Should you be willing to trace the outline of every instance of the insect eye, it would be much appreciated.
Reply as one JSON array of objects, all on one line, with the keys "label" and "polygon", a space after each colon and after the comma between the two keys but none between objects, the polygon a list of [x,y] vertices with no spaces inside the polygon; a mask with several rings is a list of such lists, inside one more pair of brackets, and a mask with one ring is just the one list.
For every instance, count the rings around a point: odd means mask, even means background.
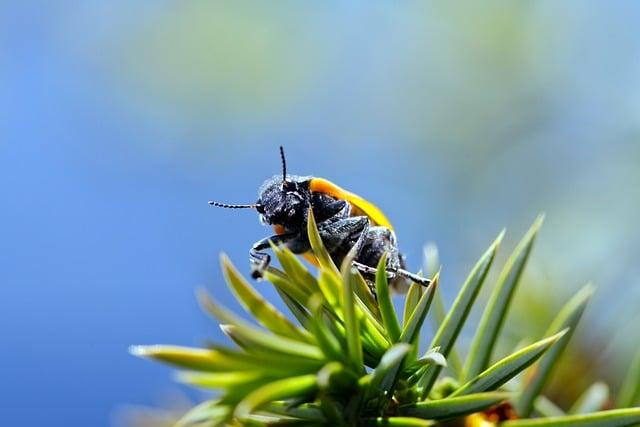
[{"label": "insect eye", "polygon": [[261,214],[264,214],[265,212],[264,206],[259,203],[256,203],[256,211]]}]

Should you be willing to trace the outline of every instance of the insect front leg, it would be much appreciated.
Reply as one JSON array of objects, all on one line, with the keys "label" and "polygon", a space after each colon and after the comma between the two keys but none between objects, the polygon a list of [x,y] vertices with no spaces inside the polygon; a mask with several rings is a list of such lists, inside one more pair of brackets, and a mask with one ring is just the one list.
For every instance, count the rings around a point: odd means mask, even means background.
[{"label": "insect front leg", "polygon": [[262,274],[269,264],[271,259],[270,255],[263,251],[270,248],[272,242],[277,245],[287,242],[297,236],[294,234],[280,234],[264,238],[253,244],[253,245],[249,252],[252,271],[251,275],[255,279],[262,277]]},{"label": "insect front leg", "polygon": [[298,233],[286,233],[271,236],[254,243],[250,251],[250,259],[252,266],[252,277],[256,279],[260,278],[265,270],[269,265],[271,258],[269,254],[263,251],[269,249],[272,243],[276,245],[284,244],[289,249],[296,254],[303,253],[309,250],[309,244],[305,234]]}]

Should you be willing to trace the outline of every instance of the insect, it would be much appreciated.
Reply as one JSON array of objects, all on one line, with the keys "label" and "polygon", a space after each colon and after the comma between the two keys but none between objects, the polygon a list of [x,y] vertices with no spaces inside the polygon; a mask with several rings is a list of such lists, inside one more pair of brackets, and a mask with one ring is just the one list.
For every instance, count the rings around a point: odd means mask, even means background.
[{"label": "insect", "polygon": [[283,146],[280,150],[282,173],[266,180],[260,188],[258,200],[252,204],[228,204],[210,201],[209,205],[233,209],[256,209],[262,223],[273,226],[275,234],[255,242],[250,251],[253,278],[259,278],[270,263],[270,255],[264,251],[270,248],[270,244],[283,245],[296,254],[302,254],[311,262],[316,264],[308,238],[307,229],[308,210],[312,209],[322,241],[334,262],[339,265],[352,250],[353,264],[370,284],[374,280],[377,266],[383,254],[387,252],[386,271],[393,289],[404,290],[412,281],[427,286],[431,281],[405,270],[405,257],[399,252],[393,227],[382,211],[369,201],[340,187],[326,179],[308,176],[287,175],[286,161]]}]

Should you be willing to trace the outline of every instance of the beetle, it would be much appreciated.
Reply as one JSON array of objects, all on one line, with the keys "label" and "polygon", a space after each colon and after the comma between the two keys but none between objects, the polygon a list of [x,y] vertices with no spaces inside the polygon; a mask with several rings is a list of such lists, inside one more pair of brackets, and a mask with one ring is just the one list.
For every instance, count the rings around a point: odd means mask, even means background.
[{"label": "beetle", "polygon": [[282,173],[266,180],[259,189],[259,198],[254,204],[231,204],[209,201],[209,205],[232,209],[256,209],[262,223],[273,227],[275,234],[255,242],[250,251],[250,259],[252,266],[252,275],[255,279],[260,278],[270,262],[270,255],[264,251],[272,244],[283,245],[296,254],[302,254],[309,262],[318,265],[313,255],[307,233],[308,210],[312,209],[322,241],[333,261],[339,266],[351,252],[354,267],[358,269],[369,283],[373,283],[380,258],[387,252],[386,271],[393,289],[404,291],[411,282],[427,286],[430,280],[407,271],[405,265],[405,257],[399,251],[393,226],[381,210],[372,203],[357,195],[342,188],[326,179],[310,176],[288,175],[284,150],[280,145]]}]

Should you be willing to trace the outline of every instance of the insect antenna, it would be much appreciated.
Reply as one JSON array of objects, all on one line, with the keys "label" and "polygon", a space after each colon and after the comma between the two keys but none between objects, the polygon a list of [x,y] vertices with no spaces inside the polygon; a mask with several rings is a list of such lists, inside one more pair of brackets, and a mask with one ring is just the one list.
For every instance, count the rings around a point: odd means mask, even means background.
[{"label": "insect antenna", "polygon": [[280,153],[282,165],[283,178],[283,182],[286,182],[286,163],[284,151],[283,146],[280,146]]},{"label": "insect antenna", "polygon": [[248,208],[251,209],[256,208],[260,206],[259,204],[227,204],[213,201],[209,201],[208,204],[214,206],[223,208],[238,209],[244,209]]}]

